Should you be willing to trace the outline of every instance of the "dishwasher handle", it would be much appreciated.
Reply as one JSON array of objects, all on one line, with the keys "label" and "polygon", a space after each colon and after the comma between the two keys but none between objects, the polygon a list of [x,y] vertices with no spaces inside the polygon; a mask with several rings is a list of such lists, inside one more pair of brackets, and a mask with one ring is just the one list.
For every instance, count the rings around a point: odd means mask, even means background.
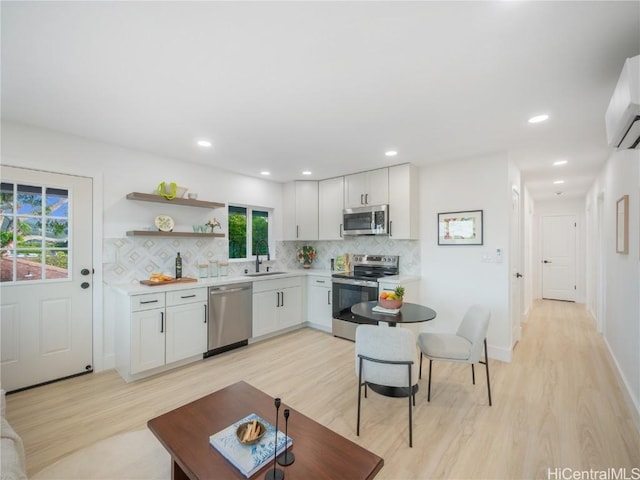
[{"label": "dishwasher handle", "polygon": [[250,287],[239,287],[237,288],[226,289],[216,288],[210,288],[209,293],[211,295],[217,295],[233,293],[249,290],[252,288]]}]

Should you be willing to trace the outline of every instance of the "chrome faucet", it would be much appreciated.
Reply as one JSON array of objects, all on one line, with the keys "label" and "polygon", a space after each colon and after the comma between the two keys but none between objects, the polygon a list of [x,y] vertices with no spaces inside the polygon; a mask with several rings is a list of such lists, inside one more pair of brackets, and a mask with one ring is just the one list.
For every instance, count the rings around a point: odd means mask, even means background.
[{"label": "chrome faucet", "polygon": [[267,242],[266,243],[264,239],[260,239],[255,242],[256,257],[255,272],[258,273],[261,262],[258,252],[258,248],[261,243],[266,247],[267,251],[267,261],[270,261],[270,255],[269,248]]}]

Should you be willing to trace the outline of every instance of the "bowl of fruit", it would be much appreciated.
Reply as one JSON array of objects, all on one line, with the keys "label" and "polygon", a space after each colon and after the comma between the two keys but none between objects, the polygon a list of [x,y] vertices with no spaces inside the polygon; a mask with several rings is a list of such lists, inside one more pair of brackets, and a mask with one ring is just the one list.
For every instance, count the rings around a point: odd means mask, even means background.
[{"label": "bowl of fruit", "polygon": [[388,291],[386,290],[380,293],[378,303],[381,307],[389,309],[400,309],[403,303],[403,298],[405,290],[402,286],[398,286],[392,291]]}]

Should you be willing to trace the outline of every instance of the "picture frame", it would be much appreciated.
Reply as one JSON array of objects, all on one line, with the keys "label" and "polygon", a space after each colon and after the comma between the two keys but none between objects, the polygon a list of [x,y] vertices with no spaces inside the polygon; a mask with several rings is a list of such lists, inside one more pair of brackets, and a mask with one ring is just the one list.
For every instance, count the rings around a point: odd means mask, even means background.
[{"label": "picture frame", "polygon": [[629,254],[629,195],[623,195],[616,203],[616,253],[623,254]]},{"label": "picture frame", "polygon": [[438,245],[483,245],[483,210],[473,210],[469,211],[447,212],[438,213]]}]

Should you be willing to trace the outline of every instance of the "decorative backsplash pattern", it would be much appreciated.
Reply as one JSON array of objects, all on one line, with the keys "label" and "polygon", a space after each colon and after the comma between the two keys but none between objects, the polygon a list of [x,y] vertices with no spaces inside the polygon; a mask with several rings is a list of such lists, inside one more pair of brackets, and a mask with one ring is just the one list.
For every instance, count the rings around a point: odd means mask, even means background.
[{"label": "decorative backsplash pattern", "polygon": [[[142,237],[126,237],[122,238],[108,238],[104,240],[103,263],[104,282],[112,284],[138,283],[139,280],[148,278],[152,272],[174,273],[175,258],[178,251],[183,258],[183,277],[198,277],[197,264],[203,261],[216,260],[220,262],[228,261],[228,246],[226,238],[206,239]],[[298,263],[296,254],[299,247],[303,245],[312,245],[316,248],[317,256],[311,268],[326,270],[330,269],[330,260],[346,253],[400,255],[400,273],[408,275],[420,275],[420,242],[415,240],[394,240],[384,236],[358,236],[339,241],[312,241],[304,242],[296,241],[276,242],[276,251],[272,261],[268,262],[264,259],[262,270],[267,264],[276,270],[288,270],[301,269],[302,265]],[[246,270],[255,271],[255,262],[238,262],[234,261],[229,263],[228,276],[241,275]]]}]

